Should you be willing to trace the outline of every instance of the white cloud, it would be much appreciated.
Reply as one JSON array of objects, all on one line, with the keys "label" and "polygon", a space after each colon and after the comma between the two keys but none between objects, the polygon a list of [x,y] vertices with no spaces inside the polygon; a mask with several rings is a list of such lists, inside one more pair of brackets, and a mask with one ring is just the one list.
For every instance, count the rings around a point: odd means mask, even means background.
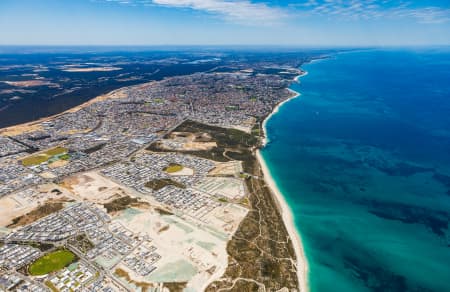
[{"label": "white cloud", "polygon": [[[248,0],[104,0],[103,1],[112,2],[128,5],[161,6],[167,7],[191,9],[193,10],[206,12],[210,14],[222,17],[228,21],[242,24],[257,25],[272,25],[282,22],[288,15],[286,11],[280,8],[270,6],[263,3],[255,3]],[[101,2],[102,0],[92,0]]]},{"label": "white cloud", "polygon": [[364,20],[386,18],[394,19],[407,18],[415,19],[421,23],[441,23],[450,21],[450,9],[446,8],[429,6],[415,7],[413,8],[409,2],[393,0],[312,0],[308,0],[301,3],[292,5],[300,10],[303,15],[309,14],[332,18],[337,18],[349,20]]},{"label": "white cloud", "polygon": [[262,3],[253,3],[249,1],[240,0],[236,1],[226,0],[153,0],[153,3],[164,6],[173,7],[189,8],[195,10],[203,11],[214,14],[220,15],[229,20],[234,22],[250,24],[273,24],[278,22],[286,16],[285,12],[278,8],[274,8]]},{"label": "white cloud", "polygon": [[285,8],[270,6],[262,2],[256,3],[251,0],[90,0],[97,2],[110,2],[126,5],[158,6],[167,7],[189,9],[201,11],[224,18],[228,21],[235,23],[251,25],[270,25],[282,23],[286,18],[296,16],[299,18],[316,17],[346,20],[396,19],[402,19],[407,18],[414,19],[420,23],[429,23],[427,24],[450,22],[450,9],[446,8],[429,6],[425,3],[420,7],[412,7],[410,2],[398,0],[300,0],[294,4],[290,4]]},{"label": "white cloud", "polygon": [[397,11],[394,15],[398,15],[401,17],[409,17],[417,19],[419,23],[430,24],[436,24],[441,23],[450,22],[450,9],[444,9],[436,7],[427,7],[420,9],[405,9]]}]

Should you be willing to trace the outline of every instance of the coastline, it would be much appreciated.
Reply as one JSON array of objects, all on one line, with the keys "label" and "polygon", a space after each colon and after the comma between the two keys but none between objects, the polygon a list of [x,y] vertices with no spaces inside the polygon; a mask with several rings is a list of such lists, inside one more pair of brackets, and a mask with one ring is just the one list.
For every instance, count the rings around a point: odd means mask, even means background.
[{"label": "coastline", "polygon": [[[279,206],[280,210],[285,226],[293,244],[297,260],[297,273],[299,284],[300,292],[309,292],[308,277],[308,264],[302,242],[300,233],[296,230],[293,214],[287,202],[277,186],[263,157],[259,148],[256,152],[256,157],[264,175],[264,179],[271,191]],[[269,141],[267,135],[267,130],[266,126],[267,122],[272,116],[278,112],[280,107],[289,101],[300,96],[300,93],[289,88],[287,89],[295,95],[278,104],[268,116],[263,121],[262,126],[264,138],[263,139],[263,148]],[[297,83],[301,77],[307,75],[307,71],[293,78]]]},{"label": "coastline", "polygon": [[[269,115],[265,117],[262,123],[263,136],[263,143],[262,147],[263,147],[269,142],[266,132],[267,134],[266,126],[267,122],[270,118],[272,116],[277,113],[278,113],[280,107],[282,106],[293,99],[299,97],[301,94],[299,92],[295,91],[290,88],[287,88],[288,91],[294,95],[281,102],[277,104]],[[300,78],[305,76],[309,73],[305,71],[303,71],[303,72],[294,78],[294,82],[299,82]]]},{"label": "coastline", "polygon": [[[293,215],[288,205],[283,196],[277,187],[275,182],[270,174],[270,171],[265,162],[259,150],[257,150],[255,157],[259,164],[263,174],[264,180],[273,196],[288,234],[292,242],[296,257],[296,261],[295,265],[297,269],[298,283],[300,291],[303,292],[310,291],[307,282],[307,276],[308,266],[304,252],[300,235],[297,231],[295,227]],[[14,136],[14,134],[37,130],[40,123],[51,120],[67,113],[76,112],[94,103],[108,99],[121,98],[122,90],[129,87],[123,87],[96,97],[79,105],[54,115],[41,118],[37,120],[11,126],[0,129],[0,136],[5,135],[10,135]],[[283,101],[279,103],[275,106],[270,114],[266,116],[262,124],[263,132],[263,146],[268,143],[266,124],[268,120],[273,115],[278,112],[280,107],[292,99],[297,98],[301,94],[291,89],[287,88],[291,95]],[[303,72],[294,78],[294,82],[299,82],[299,79],[307,74],[307,72]],[[139,86],[144,86],[149,83],[144,83]]]}]

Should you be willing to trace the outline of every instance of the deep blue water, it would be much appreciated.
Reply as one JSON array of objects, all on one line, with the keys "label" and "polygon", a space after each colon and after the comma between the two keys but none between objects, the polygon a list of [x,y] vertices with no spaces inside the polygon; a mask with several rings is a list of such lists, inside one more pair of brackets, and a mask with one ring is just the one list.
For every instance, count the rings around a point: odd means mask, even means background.
[{"label": "deep blue water", "polygon": [[274,178],[293,211],[297,227],[302,236],[310,269],[309,283],[313,291],[450,291],[450,48],[411,50],[376,50],[337,54],[328,59],[311,63],[302,67],[310,73],[301,79],[301,83],[291,85],[294,90],[301,92],[301,96],[286,103],[267,123],[267,134],[270,142],[262,152]]}]

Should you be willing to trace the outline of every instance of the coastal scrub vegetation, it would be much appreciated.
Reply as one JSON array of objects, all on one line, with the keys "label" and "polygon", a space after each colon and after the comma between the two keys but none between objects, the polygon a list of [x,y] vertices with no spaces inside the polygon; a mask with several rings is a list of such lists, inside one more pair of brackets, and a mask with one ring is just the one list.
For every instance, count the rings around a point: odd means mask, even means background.
[{"label": "coastal scrub vegetation", "polygon": [[121,211],[126,209],[130,207],[148,204],[149,203],[139,201],[139,199],[137,198],[133,198],[129,196],[122,196],[124,197],[117,198],[103,205],[107,211],[107,213],[109,213]]},{"label": "coastal scrub vegetation", "polygon": [[[245,170],[246,161],[251,160],[252,154],[251,150],[259,145],[260,141],[259,137],[236,129],[224,128],[204,124],[189,120],[187,120],[177,127],[173,132],[182,132],[196,134],[201,133],[208,135],[210,141],[216,142],[217,146],[208,150],[188,151],[179,150],[180,153],[189,154],[203,158],[209,159],[220,162],[227,162],[233,160],[239,160],[244,162],[244,168]],[[156,142],[150,145],[146,150],[157,152],[172,152],[172,151],[164,149]],[[166,139],[170,139],[172,133],[168,133],[165,137]]]},{"label": "coastal scrub vegetation", "polygon": [[150,181],[145,184],[145,187],[149,188],[155,191],[157,191],[168,185],[171,185],[180,188],[184,189],[187,187],[183,184],[170,179],[163,178],[161,179],[154,179]]},{"label": "coastal scrub vegetation", "polygon": [[56,200],[58,201],[51,200],[47,200],[45,203],[37,207],[31,211],[23,215],[17,217],[12,220],[12,223],[7,226],[9,228],[13,228],[26,225],[30,223],[34,222],[48,215],[56,212],[60,210],[64,207],[64,200]]},{"label": "coastal scrub vegetation", "polygon": [[[277,291],[285,287],[290,291],[298,288],[297,270],[295,264],[296,257],[292,242],[288,234],[276,202],[269,188],[264,180],[262,171],[253,152],[260,146],[260,132],[247,133],[234,129],[230,129],[207,125],[188,120],[177,127],[173,132],[198,133],[206,133],[211,137],[211,141],[216,142],[217,146],[209,150],[189,151],[180,150],[176,152],[197,156],[221,162],[235,160],[242,161],[243,169],[247,174],[245,182],[250,195],[242,200],[248,208],[249,212],[242,222],[234,235],[227,245],[227,250],[229,257],[229,264],[222,277],[208,286],[205,291],[211,292],[220,290],[241,291],[257,291],[264,287],[266,291]],[[154,143],[147,150],[163,152],[168,152]],[[170,138],[172,133],[168,133],[165,138]],[[260,126],[259,122],[255,128]]]}]

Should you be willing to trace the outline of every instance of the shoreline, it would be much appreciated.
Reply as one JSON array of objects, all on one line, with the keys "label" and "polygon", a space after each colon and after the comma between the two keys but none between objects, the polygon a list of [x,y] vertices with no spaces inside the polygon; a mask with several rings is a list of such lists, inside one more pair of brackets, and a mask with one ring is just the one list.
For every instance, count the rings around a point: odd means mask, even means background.
[{"label": "shoreline", "polygon": [[[292,88],[288,88],[286,89],[294,95],[290,97],[283,101],[279,103],[275,106],[270,114],[264,118],[263,122],[261,127],[263,131],[263,143],[262,147],[266,146],[268,144],[269,140],[266,133],[267,133],[266,125],[268,120],[275,114],[278,113],[280,107],[284,105],[286,103],[300,96],[302,94],[298,92],[291,89]],[[299,75],[294,78],[294,82],[299,82],[300,78],[305,76],[309,73],[305,71],[303,71],[303,73]]]},{"label": "shoreline", "polygon": [[[283,220],[285,227],[290,238],[295,252],[296,258],[295,266],[296,266],[300,292],[305,292],[309,291],[307,274],[308,266],[303,247],[300,234],[296,229],[292,212],[281,192],[279,190],[259,149],[258,149],[255,156],[262,170],[264,182],[267,184],[274,198]],[[72,108],[66,110],[60,113],[45,117],[32,121],[1,128],[0,129],[0,136],[14,136],[21,133],[37,130],[40,123],[51,120],[67,113],[76,112],[91,104],[108,99],[120,98],[122,90],[131,86],[126,86],[96,97]],[[278,112],[280,107],[289,101],[300,96],[300,93],[289,88],[286,89],[292,94],[285,100],[277,104],[269,115],[265,117],[262,123],[263,143],[262,148],[268,143],[266,124],[270,117]],[[304,71],[294,78],[294,82],[299,82],[300,78],[308,74]],[[149,82],[141,84],[132,86],[141,86],[149,83]]]},{"label": "shoreline", "polygon": [[[282,217],[283,220],[288,233],[292,241],[296,256],[297,266],[297,274],[299,282],[299,287],[301,292],[309,292],[308,277],[308,264],[302,242],[300,233],[296,228],[293,214],[285,198],[281,192],[272,176],[268,167],[261,153],[261,149],[256,150],[256,157],[263,173],[264,179],[275,198],[279,206]],[[262,123],[263,135],[264,135],[262,147],[265,147],[269,141],[267,134],[267,130],[266,126],[267,122],[274,114],[278,113],[280,107],[289,101],[300,96],[300,93],[289,88],[287,89],[295,95],[278,104],[268,116],[267,116]],[[300,78],[307,75],[307,71],[295,77],[294,81],[299,82]]]}]

